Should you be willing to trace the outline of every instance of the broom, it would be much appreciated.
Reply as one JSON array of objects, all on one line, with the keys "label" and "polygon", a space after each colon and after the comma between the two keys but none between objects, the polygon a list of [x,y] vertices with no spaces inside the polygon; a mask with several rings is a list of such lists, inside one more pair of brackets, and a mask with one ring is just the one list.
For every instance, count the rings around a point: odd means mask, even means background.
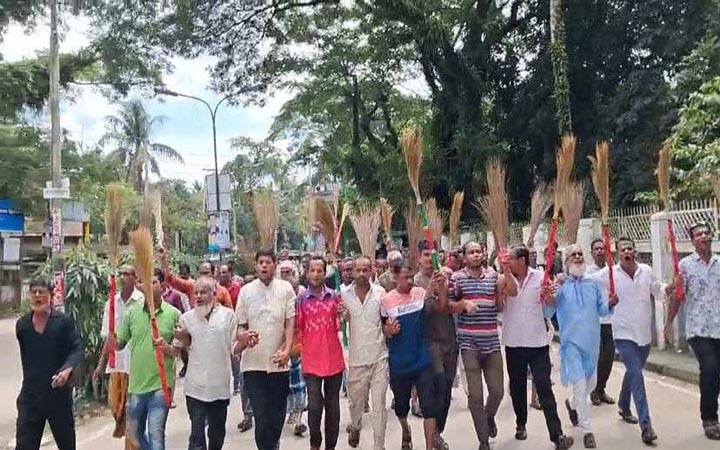
[{"label": "broom", "polygon": [[[679,265],[679,260],[676,245],[676,237],[674,231],[672,219],[669,214],[670,210],[669,188],[670,184],[670,145],[669,141],[665,141],[659,153],[658,167],[657,172],[660,195],[663,205],[664,210],[667,216],[667,228],[673,266],[674,276],[677,280],[680,274]],[[684,297],[684,291],[682,283],[675,283],[676,294],[676,298],[681,301]]]},{"label": "broom", "polygon": [[464,199],[464,191],[459,191],[454,194],[449,219],[449,237],[451,244],[451,249],[459,240],[459,227]]},{"label": "broom", "polygon": [[350,205],[344,202],[341,215],[340,220],[335,231],[335,239],[333,245],[333,254],[337,254],[339,248],[340,240],[342,232],[342,229],[346,220],[350,213]]},{"label": "broom", "polygon": [[566,189],[563,198],[563,217],[564,223],[563,244],[568,245],[576,242],[579,228],[579,223],[582,217],[584,198],[584,184],[577,182],[571,182]]},{"label": "broom", "polygon": [[333,251],[333,245],[335,241],[335,219],[331,208],[323,199],[316,197],[314,199],[314,209],[317,221],[322,225],[322,233],[325,237],[327,250]]},{"label": "broom", "polygon": [[493,234],[498,251],[498,255],[504,257],[507,250],[509,225],[508,206],[506,190],[506,174],[501,162],[497,159],[490,159],[486,165],[486,174],[488,189],[488,193],[478,199],[478,202],[474,205],[479,211],[488,225]]},{"label": "broom", "polygon": [[[122,187],[117,184],[110,184],[107,189],[106,194],[106,200],[105,229],[108,240],[108,255],[111,267],[109,290],[108,310],[109,314],[108,329],[111,336],[115,336],[115,324],[116,320],[115,299],[117,289],[116,282],[116,275],[119,256],[119,243],[121,239],[124,221],[123,210]],[[111,369],[115,369],[116,357],[116,353],[115,350],[108,352],[108,364]]]},{"label": "broom", "polygon": [[614,259],[611,246],[609,226],[607,222],[609,211],[609,194],[610,190],[609,185],[609,146],[607,142],[603,141],[596,144],[596,157],[588,156],[592,166],[592,180],[597,197],[600,204],[601,214],[602,231],[604,242],[606,262],[609,267],[608,273],[609,279],[609,292],[610,296],[615,296],[615,288],[614,275],[612,267]]},{"label": "broom", "polygon": [[380,211],[383,230],[385,236],[386,246],[386,250],[389,252],[392,246],[391,233],[392,219],[394,212],[392,207],[385,198],[381,197],[380,200]]},{"label": "broom", "polygon": [[[153,243],[152,234],[148,228],[142,226],[130,234],[130,241],[135,254],[135,269],[138,276],[142,283],[147,308],[149,312],[153,339],[159,339],[160,335],[155,313],[152,284],[154,263],[153,248]],[[169,408],[171,404],[171,396],[165,366],[164,356],[161,349],[156,347],[155,354],[162,388],[166,404]]]},{"label": "broom", "polygon": [[560,213],[563,206],[563,197],[569,183],[571,174],[573,168],[575,155],[576,139],[573,135],[564,135],[561,140],[561,146],[556,153],[556,159],[557,173],[555,186],[554,199],[553,214],[548,238],[545,258],[546,264],[543,286],[547,287],[549,285],[554,263],[555,246],[557,241],[557,226]]},{"label": "broom", "polygon": [[278,228],[279,218],[279,213],[278,204],[272,193],[268,191],[254,193],[252,200],[252,205],[255,216],[262,248],[273,249],[275,246],[276,233]]},{"label": "broom", "polygon": [[155,226],[156,236],[156,244],[162,247],[164,244],[164,234],[162,216],[162,201],[161,192],[157,190],[153,192],[152,197],[153,214]]},{"label": "broom", "polygon": [[408,178],[414,193],[418,211],[424,235],[432,252],[432,260],[435,271],[440,270],[440,264],[438,255],[436,251],[425,208],[420,193],[419,179],[423,155],[422,154],[422,132],[420,128],[414,127],[410,127],[405,129],[402,135],[402,145],[405,159]]},{"label": "broom", "polygon": [[413,267],[416,265],[418,257],[418,245],[423,237],[423,231],[417,209],[417,204],[411,200],[405,212],[405,220],[408,237],[408,244],[410,252],[410,259]]},{"label": "broom", "polygon": [[432,234],[436,239],[437,243],[440,244],[444,228],[444,225],[447,220],[447,214],[442,210],[437,207],[436,199],[433,198],[424,200],[429,226],[432,232]]},{"label": "broom", "polygon": [[527,245],[530,249],[534,247],[534,238],[547,213],[553,204],[553,186],[544,183],[540,183],[533,192],[531,200],[531,207],[530,230]]},{"label": "broom", "polygon": [[380,206],[375,204],[366,204],[354,207],[349,217],[353,227],[357,236],[360,246],[362,254],[374,259],[374,257],[378,234],[381,221]]}]

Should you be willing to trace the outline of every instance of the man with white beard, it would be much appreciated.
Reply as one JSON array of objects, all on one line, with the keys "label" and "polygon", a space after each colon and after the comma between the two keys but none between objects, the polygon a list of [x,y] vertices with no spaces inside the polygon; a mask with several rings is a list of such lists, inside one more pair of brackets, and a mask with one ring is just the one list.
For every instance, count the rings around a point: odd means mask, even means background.
[{"label": "man with white beard", "polygon": [[585,277],[586,266],[582,249],[577,243],[567,247],[566,262],[566,276],[552,284],[547,297],[551,305],[545,315],[550,316],[556,311],[560,330],[561,380],[564,386],[571,385],[573,389],[572,397],[565,402],[573,426],[580,425],[584,433],[583,443],[586,448],[596,448],[596,442],[590,426],[588,398],[596,383],[596,368],[600,344],[600,318],[608,315],[611,309],[617,302],[617,296],[607,299],[595,281]]}]

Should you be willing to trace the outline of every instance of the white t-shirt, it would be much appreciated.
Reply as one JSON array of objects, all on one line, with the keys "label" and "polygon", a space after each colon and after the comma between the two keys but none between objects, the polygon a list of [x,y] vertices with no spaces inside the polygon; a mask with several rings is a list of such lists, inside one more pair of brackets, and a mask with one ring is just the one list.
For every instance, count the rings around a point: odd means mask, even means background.
[{"label": "white t-shirt", "polygon": [[[115,333],[119,330],[122,318],[126,309],[136,302],[141,303],[145,302],[144,294],[135,288],[127,302],[122,300],[120,292],[116,293],[115,298]],[[106,367],[106,373],[129,373],[130,365],[130,350],[128,346],[123,349],[115,352],[115,367],[111,369],[109,363]],[[106,340],[109,335],[109,302],[106,302],[104,308],[101,327],[101,337]]]},{"label": "white t-shirt", "polygon": [[349,349],[348,366],[353,367],[371,365],[389,357],[385,337],[382,331],[381,314],[380,314],[382,298],[385,294],[385,290],[379,285],[372,284],[363,303],[355,294],[354,283],[341,292],[343,302],[349,313]]},{"label": "white t-shirt", "polygon": [[279,367],[272,362],[272,357],[284,341],[285,335],[285,320],[295,318],[295,303],[296,297],[292,285],[288,282],[280,279],[274,278],[269,285],[265,285],[261,280],[257,279],[242,287],[238,300],[235,313],[236,321],[239,325],[247,324],[249,329],[257,332],[259,336],[259,343],[254,347],[243,350],[241,361],[241,368],[242,372],[251,371],[276,372],[288,371],[288,367]]},{"label": "white t-shirt", "polygon": [[528,271],[522,285],[518,284],[518,296],[507,298],[503,312],[503,320],[502,341],[503,345],[510,347],[542,348],[548,345],[548,337],[542,302],[540,300],[540,291],[544,276],[543,271],[528,267]]},{"label": "white t-shirt", "polygon": [[[599,282],[600,287],[605,297],[607,298],[609,293],[609,281],[607,273],[607,266],[600,268],[602,267],[597,266],[594,262],[590,262],[586,267],[586,276],[595,280]],[[612,324],[612,316],[613,312],[611,310],[610,314],[600,318],[600,324]],[[601,270],[604,275],[604,283],[601,275],[596,276]]]}]

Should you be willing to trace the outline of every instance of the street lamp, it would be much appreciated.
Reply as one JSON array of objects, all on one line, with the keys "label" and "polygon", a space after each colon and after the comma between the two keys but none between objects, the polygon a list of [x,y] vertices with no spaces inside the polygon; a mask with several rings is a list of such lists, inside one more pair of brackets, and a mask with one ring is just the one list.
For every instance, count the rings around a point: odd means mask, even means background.
[{"label": "street lamp", "polygon": [[223,102],[233,96],[235,94],[229,94],[218,101],[216,105],[213,108],[208,102],[201,98],[194,96],[176,92],[164,87],[156,87],[154,90],[156,94],[175,97],[182,97],[198,101],[204,104],[208,109],[211,116],[213,136],[214,169],[216,189],[216,210],[219,215],[220,209],[219,182],[218,157],[217,154],[216,119],[216,114],[219,107]]}]

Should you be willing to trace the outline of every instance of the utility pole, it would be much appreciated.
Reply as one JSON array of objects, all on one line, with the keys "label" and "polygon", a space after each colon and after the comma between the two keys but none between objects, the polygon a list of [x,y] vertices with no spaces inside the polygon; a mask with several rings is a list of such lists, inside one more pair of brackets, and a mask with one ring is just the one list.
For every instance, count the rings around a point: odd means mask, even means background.
[{"label": "utility pole", "polygon": [[[61,138],[59,92],[59,48],[58,25],[58,0],[50,0],[50,47],[48,67],[49,71],[49,100],[51,120],[51,171],[53,188],[61,188],[61,170],[62,166],[61,155]],[[64,259],[62,253],[63,242],[62,219],[62,198],[51,198],[51,215],[53,235],[51,239],[51,254],[52,264],[55,280],[55,294],[52,305],[64,312]]]}]

